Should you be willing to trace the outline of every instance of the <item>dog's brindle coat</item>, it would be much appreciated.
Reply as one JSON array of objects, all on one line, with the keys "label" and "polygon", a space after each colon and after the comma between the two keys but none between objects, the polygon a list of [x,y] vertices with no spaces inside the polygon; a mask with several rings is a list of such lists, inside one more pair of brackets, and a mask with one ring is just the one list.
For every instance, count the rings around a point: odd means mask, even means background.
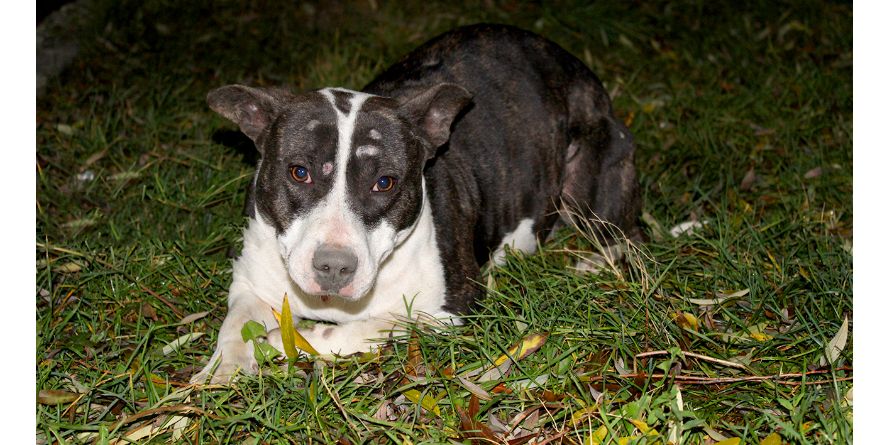
[{"label": "dog's brindle coat", "polygon": [[381,74],[360,92],[332,88],[297,95],[281,90],[227,85],[208,94],[210,107],[233,121],[254,141],[261,155],[248,200],[250,220],[241,257],[235,263],[227,316],[219,333],[219,344],[207,367],[192,380],[225,382],[238,370],[257,371],[251,345],[243,342],[239,330],[247,320],[257,320],[272,329],[268,340],[282,350],[271,308],[279,311],[284,293],[288,294],[295,317],[334,322],[301,332],[322,353],[349,353],[370,348],[373,339],[383,338],[396,320],[423,314],[455,322],[483,292],[477,284],[481,265],[491,257],[500,262],[505,244],[531,253],[562,217],[564,204],[572,211],[614,223],[630,238],[640,237],[636,222],[640,207],[631,133],[613,115],[611,102],[597,77],[580,61],[555,44],[532,33],[501,25],[477,25],[454,30],[429,41]]}]

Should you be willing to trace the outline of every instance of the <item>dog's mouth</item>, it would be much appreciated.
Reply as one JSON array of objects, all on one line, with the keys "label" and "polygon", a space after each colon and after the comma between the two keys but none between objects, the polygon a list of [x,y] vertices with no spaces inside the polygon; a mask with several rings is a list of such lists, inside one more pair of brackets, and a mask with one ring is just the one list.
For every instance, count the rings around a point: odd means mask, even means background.
[{"label": "dog's mouth", "polygon": [[324,303],[328,303],[337,299],[348,301],[354,300],[359,298],[355,295],[355,290],[353,286],[349,285],[340,289],[323,289],[315,283],[311,283],[310,287],[306,288],[302,287],[302,289],[307,294],[317,298]]}]

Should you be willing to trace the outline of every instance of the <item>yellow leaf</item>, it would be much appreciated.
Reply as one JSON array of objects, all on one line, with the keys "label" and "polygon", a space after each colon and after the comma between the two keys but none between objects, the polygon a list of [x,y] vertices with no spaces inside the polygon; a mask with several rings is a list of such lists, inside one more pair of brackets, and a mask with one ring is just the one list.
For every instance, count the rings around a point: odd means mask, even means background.
[{"label": "yellow leaf", "polygon": [[756,325],[748,327],[748,331],[751,337],[759,341],[764,342],[772,339],[772,336],[763,331],[768,327],[766,323],[761,323]]},{"label": "yellow leaf", "polygon": [[438,402],[444,394],[439,394],[435,397],[431,397],[430,395],[423,395],[417,390],[411,389],[403,392],[403,395],[412,402],[419,405],[427,411],[433,413],[439,417],[442,417]]},{"label": "yellow leaf", "polygon": [[317,403],[316,402],[316,381],[312,380],[308,388],[308,393],[310,402],[313,404]]},{"label": "yellow leaf", "polygon": [[282,311],[279,322],[285,355],[289,358],[294,359],[298,357],[298,351],[295,347],[294,342],[294,337],[293,333],[295,330],[292,317],[290,305],[288,299],[288,294],[284,293],[282,305]]},{"label": "yellow leaf", "polygon": [[753,338],[759,341],[764,342],[769,340],[772,339],[772,336],[765,333],[760,332],[756,332],[750,334],[752,338]]},{"label": "yellow leaf", "polygon": [[781,445],[782,441],[780,436],[777,432],[773,432],[761,441],[759,445]]},{"label": "yellow leaf", "polygon": [[651,429],[645,422],[640,420],[628,419],[632,424],[640,430],[640,432],[644,434]]},{"label": "yellow leaf", "polygon": [[632,440],[636,439],[641,436],[628,436],[626,437],[622,437],[618,438],[617,443],[618,441],[618,445],[628,445]]},{"label": "yellow leaf", "polygon": [[512,346],[508,349],[508,354],[500,356],[494,363],[495,366],[499,366],[510,358],[512,357],[515,361],[523,358],[531,354],[541,347],[546,341],[548,334],[544,333],[545,334],[532,334],[523,338],[520,342]]},{"label": "yellow leaf", "polygon": [[741,443],[741,439],[737,437],[733,437],[715,443],[714,445],[738,445]]},{"label": "yellow leaf", "polygon": [[631,419],[627,419],[637,428],[638,428],[643,435],[652,436],[659,435],[656,429],[649,427],[647,423],[643,421],[639,420]]},{"label": "yellow leaf", "polygon": [[674,321],[682,328],[691,330],[698,331],[698,319],[693,314],[686,312],[681,312],[677,313],[672,313],[671,316]]},{"label": "yellow leaf", "polygon": [[602,444],[607,435],[608,431],[605,425],[602,425],[594,430],[591,437],[592,441],[592,445]]},{"label": "yellow leaf", "polygon": [[805,433],[804,434],[810,430],[813,426],[813,422],[811,421],[807,421],[801,425],[801,432]]},{"label": "yellow leaf", "polygon": [[575,412],[571,417],[571,423],[573,427],[575,426],[598,408],[593,403],[591,406],[583,408]]},{"label": "yellow leaf", "polygon": [[287,294],[284,293],[282,308],[282,314],[272,309],[274,315],[280,326],[282,339],[285,353],[290,358],[296,358],[298,355],[296,348],[305,352],[311,355],[319,355],[315,348],[302,336],[294,326]]}]

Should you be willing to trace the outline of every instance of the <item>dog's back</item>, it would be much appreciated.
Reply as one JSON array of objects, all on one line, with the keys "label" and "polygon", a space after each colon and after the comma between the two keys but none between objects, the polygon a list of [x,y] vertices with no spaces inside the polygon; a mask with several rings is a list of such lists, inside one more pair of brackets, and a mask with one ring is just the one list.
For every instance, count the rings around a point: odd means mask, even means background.
[{"label": "dog's back", "polygon": [[[640,207],[638,187],[633,161],[634,147],[630,133],[614,116],[610,100],[598,78],[579,60],[555,44],[535,34],[511,26],[482,24],[461,28],[438,37],[416,49],[371,82],[363,91],[396,98],[412,96],[413,92],[443,82],[457,84],[473,94],[472,103],[453,124],[450,141],[427,166],[425,176],[439,229],[449,227],[449,232],[439,238],[453,244],[473,243],[476,263],[483,264],[494,249],[500,258],[502,244],[534,244],[536,235],[543,240],[559,218],[562,201],[570,205],[571,210],[615,224],[629,237],[639,237],[636,222]],[[456,190],[461,200],[435,199],[444,188],[447,195]],[[452,269],[470,269],[470,265],[454,264]]]}]

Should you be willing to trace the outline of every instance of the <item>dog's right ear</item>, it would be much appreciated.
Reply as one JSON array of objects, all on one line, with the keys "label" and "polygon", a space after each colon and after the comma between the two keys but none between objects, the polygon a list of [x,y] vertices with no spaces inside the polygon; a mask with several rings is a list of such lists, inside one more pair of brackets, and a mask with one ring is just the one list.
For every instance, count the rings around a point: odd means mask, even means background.
[{"label": "dog's right ear", "polygon": [[229,85],[210,91],[207,96],[207,103],[211,109],[228,119],[237,124],[242,132],[255,142],[261,152],[258,139],[266,127],[273,121],[285,99],[285,93],[279,90],[249,87],[241,85]]}]

